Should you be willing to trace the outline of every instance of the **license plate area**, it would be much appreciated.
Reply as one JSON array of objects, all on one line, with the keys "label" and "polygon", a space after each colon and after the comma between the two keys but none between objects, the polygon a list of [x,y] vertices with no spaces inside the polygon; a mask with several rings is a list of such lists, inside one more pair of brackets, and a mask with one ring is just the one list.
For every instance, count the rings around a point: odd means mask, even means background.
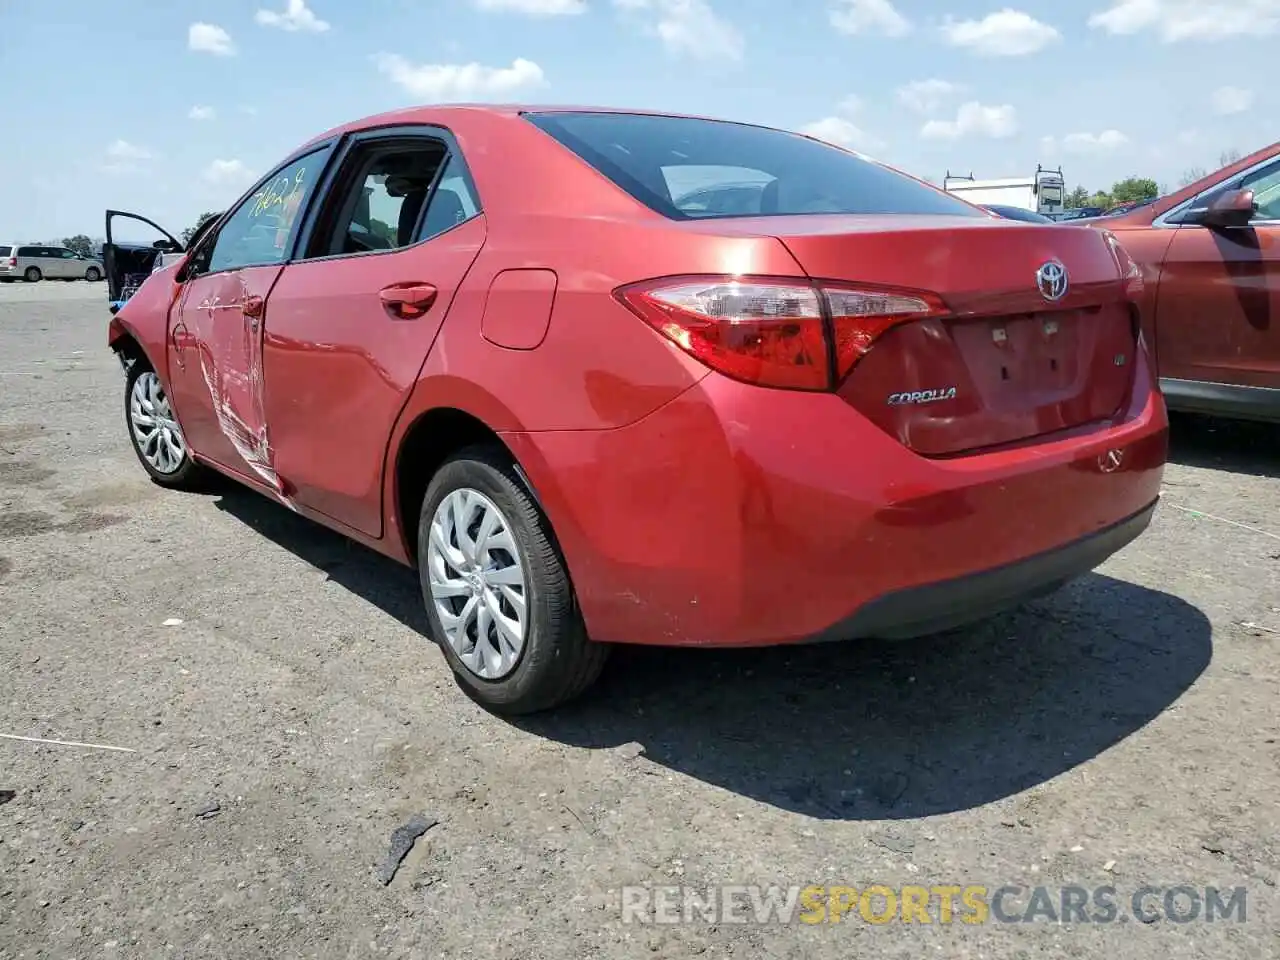
[{"label": "license plate area", "polygon": [[1029,394],[1044,402],[1071,389],[1079,380],[1081,371],[1080,338],[1081,311],[1073,310],[1011,315],[958,322],[951,328],[952,338],[974,383],[982,393],[991,398],[1016,395],[1026,404]]}]

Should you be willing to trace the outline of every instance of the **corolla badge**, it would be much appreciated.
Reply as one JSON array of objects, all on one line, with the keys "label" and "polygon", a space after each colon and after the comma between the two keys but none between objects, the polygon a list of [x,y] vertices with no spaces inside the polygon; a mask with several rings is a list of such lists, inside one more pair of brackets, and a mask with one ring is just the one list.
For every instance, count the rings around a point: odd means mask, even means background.
[{"label": "corolla badge", "polygon": [[1041,265],[1036,273],[1036,284],[1042,296],[1048,301],[1052,302],[1060,300],[1066,295],[1069,287],[1068,273],[1064,265],[1060,261],[1052,260]]},{"label": "corolla badge", "polygon": [[891,393],[887,399],[887,405],[893,405],[923,404],[953,399],[957,397],[957,389],[953,386],[916,391],[908,391]]}]

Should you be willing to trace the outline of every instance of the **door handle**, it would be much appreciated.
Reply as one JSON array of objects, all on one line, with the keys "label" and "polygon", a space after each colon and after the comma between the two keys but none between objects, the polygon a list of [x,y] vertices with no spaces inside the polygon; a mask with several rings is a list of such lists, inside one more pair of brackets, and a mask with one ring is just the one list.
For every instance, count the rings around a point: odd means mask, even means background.
[{"label": "door handle", "polygon": [[430,284],[403,284],[386,287],[379,292],[379,297],[385,309],[395,317],[402,319],[415,319],[424,315],[433,304],[438,294],[437,288]]},{"label": "door handle", "polygon": [[244,316],[257,319],[261,317],[263,313],[265,304],[264,298],[259,295],[247,295],[243,303],[242,310]]}]

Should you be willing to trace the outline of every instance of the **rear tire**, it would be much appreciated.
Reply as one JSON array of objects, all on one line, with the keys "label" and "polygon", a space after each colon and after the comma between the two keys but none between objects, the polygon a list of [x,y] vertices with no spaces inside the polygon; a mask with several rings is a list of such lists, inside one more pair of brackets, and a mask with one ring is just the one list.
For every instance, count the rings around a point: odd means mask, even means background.
[{"label": "rear tire", "polygon": [[42,273],[39,268],[33,266],[28,268],[27,268],[24,274],[24,278],[27,282],[32,283],[39,282],[42,278]]},{"label": "rear tire", "polygon": [[489,445],[464,449],[445,462],[430,481],[421,506],[418,533],[419,576],[431,631],[465,692],[485,708],[503,715],[524,715],[553,708],[582,694],[598,677],[611,648],[589,640],[569,577],[548,523],[506,453]]},{"label": "rear tire", "polygon": [[132,446],[141,464],[155,483],[166,488],[185,490],[200,489],[208,480],[209,470],[194,460],[190,453],[157,374],[145,360],[139,359],[132,363],[125,380],[124,403],[125,422]]},{"label": "rear tire", "polygon": [[86,271],[84,279],[88,282],[96,282],[100,281],[102,277],[101,272],[97,267],[89,267]]}]

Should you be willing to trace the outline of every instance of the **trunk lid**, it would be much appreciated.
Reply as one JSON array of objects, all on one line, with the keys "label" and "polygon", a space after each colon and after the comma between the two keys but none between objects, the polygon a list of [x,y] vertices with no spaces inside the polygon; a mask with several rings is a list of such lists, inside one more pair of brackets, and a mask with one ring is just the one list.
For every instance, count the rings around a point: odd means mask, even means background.
[{"label": "trunk lid", "polygon": [[[787,246],[807,274],[818,280],[934,292],[949,309],[949,315],[896,324],[879,336],[838,385],[839,395],[880,427],[923,456],[947,456],[1018,441],[1112,417],[1124,405],[1131,391],[1138,330],[1124,255],[1103,231],[981,218],[898,216],[876,217],[812,216],[736,222],[737,229],[765,229]],[[1058,264],[1066,274],[1066,291],[1051,300],[1053,266],[1042,293],[1039,272],[1047,264]]]}]

